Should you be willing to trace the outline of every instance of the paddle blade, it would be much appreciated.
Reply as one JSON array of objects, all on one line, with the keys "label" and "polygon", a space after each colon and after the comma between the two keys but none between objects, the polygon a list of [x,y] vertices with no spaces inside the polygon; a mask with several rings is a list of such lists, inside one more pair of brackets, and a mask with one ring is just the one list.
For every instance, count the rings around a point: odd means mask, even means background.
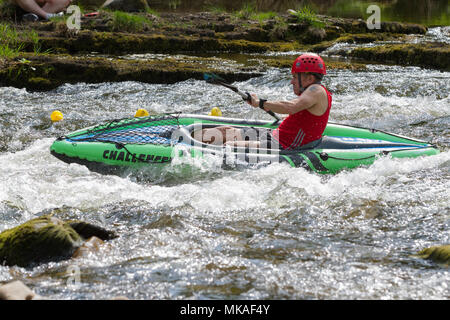
[{"label": "paddle blade", "polygon": [[240,94],[244,97],[241,93],[238,88],[226,82],[224,79],[217,75],[213,73],[204,73],[204,78],[206,81],[207,82],[211,84],[220,85],[228,88]]},{"label": "paddle blade", "polygon": [[219,82],[227,82],[224,79],[217,75],[213,73],[204,73],[203,77],[205,78],[203,79],[209,83],[215,83],[217,84]]}]

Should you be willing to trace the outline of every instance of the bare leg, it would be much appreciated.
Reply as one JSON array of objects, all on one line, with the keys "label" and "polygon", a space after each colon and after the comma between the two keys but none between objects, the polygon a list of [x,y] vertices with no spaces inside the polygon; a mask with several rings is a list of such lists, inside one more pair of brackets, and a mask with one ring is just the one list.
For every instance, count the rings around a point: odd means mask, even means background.
[{"label": "bare leg", "polygon": [[209,144],[221,145],[227,141],[231,141],[242,140],[241,130],[228,126],[222,126],[214,128],[205,129],[194,132],[193,137],[196,139]]},{"label": "bare leg", "polygon": [[196,138],[199,140],[203,142],[208,144],[221,145],[223,144],[225,140],[225,136],[223,131],[216,128],[212,128],[210,129],[205,129],[201,130],[201,134],[200,139]]},{"label": "bare leg", "polygon": [[259,148],[260,146],[260,141],[227,141],[225,144],[228,146],[236,147],[255,148]]},{"label": "bare leg", "polygon": [[33,13],[43,18],[43,19],[47,19],[47,12],[40,7],[36,2],[35,0],[15,0],[16,4],[24,10],[28,12]]},{"label": "bare leg", "polygon": [[70,4],[72,0],[47,0],[45,4],[42,8],[43,9],[47,12],[52,13],[57,13],[62,11]]}]

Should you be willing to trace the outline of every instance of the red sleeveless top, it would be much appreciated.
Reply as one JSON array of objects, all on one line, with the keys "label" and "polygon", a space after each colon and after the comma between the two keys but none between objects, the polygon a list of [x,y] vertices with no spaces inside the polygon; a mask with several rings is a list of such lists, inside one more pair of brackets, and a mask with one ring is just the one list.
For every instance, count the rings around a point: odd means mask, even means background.
[{"label": "red sleeveless top", "polygon": [[321,116],[317,116],[311,113],[306,109],[290,115],[282,121],[278,128],[272,131],[272,137],[279,142],[280,145],[286,150],[291,150],[321,138],[327,124],[331,107],[332,101],[331,93],[322,85],[321,86],[326,90],[328,101],[328,107],[325,113]]}]

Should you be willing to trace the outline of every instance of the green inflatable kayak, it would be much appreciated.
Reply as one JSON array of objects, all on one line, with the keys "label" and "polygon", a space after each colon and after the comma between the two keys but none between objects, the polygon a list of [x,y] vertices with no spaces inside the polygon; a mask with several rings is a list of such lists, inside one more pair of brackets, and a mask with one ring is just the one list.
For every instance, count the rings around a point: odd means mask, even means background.
[{"label": "green inflatable kayak", "polygon": [[439,149],[434,145],[426,142],[373,129],[369,129],[333,123],[329,123],[321,139],[295,150],[285,150],[261,148],[249,148],[207,144],[195,139],[197,130],[224,125],[242,129],[262,130],[275,128],[279,125],[270,121],[237,119],[221,117],[186,114],[167,114],[163,115],[115,120],[95,126],[79,130],[57,138],[51,146],[51,153],[62,161],[86,165],[90,170],[104,172],[123,168],[148,166],[157,163],[169,163],[176,157],[203,157],[210,154],[221,158],[224,166],[234,167],[238,166],[255,167],[283,161],[294,167],[302,167],[320,173],[335,173],[343,169],[350,169],[364,165],[370,165],[380,156],[389,156],[393,158],[410,158],[439,154]]}]

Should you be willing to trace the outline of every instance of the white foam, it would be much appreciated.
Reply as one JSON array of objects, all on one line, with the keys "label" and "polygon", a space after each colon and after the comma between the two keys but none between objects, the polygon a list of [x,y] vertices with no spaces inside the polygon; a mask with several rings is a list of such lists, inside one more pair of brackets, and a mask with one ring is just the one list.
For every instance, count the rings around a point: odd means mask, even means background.
[{"label": "white foam", "polygon": [[[388,198],[393,197],[385,183],[387,179],[393,177],[398,179],[411,173],[423,170],[432,170],[442,166],[447,174],[450,161],[450,151],[443,152],[439,155],[412,159],[392,159],[385,157],[378,160],[370,167],[357,168],[351,171],[345,171],[333,176],[324,176],[306,171],[300,168],[291,168],[284,164],[276,164],[255,170],[234,171],[214,177],[207,175],[200,181],[189,183],[189,176],[186,182],[173,186],[150,185],[135,182],[131,179],[112,175],[103,175],[91,172],[86,167],[75,164],[68,165],[51,156],[49,150],[52,139],[45,139],[37,141],[24,151],[0,155],[0,175],[3,181],[0,191],[0,202],[5,201],[16,205],[31,213],[62,206],[76,207],[81,209],[96,208],[112,203],[127,200],[146,201],[150,206],[174,208],[187,205],[200,212],[225,212],[229,211],[270,208],[285,201],[292,206],[306,201],[314,203],[316,197],[333,200],[345,193],[351,194],[355,197],[364,197],[369,194],[375,196],[381,193]],[[197,173],[212,171],[221,172],[216,159],[202,159],[186,157]],[[168,165],[165,169],[167,174],[172,170],[178,170],[180,163],[173,166]]]}]

